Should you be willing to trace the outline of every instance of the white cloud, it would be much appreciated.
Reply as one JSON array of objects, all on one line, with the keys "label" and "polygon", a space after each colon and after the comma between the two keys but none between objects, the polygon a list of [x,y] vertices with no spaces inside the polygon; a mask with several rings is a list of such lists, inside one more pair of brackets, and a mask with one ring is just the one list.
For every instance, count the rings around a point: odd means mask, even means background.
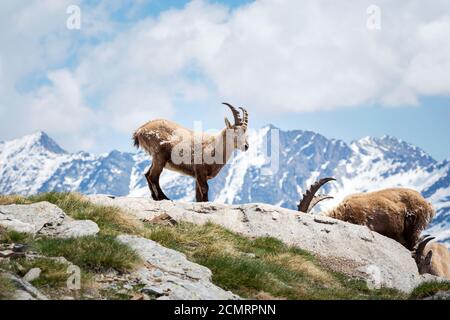
[{"label": "white cloud", "polygon": [[59,70],[48,73],[47,78],[51,81],[51,85],[45,86],[39,89],[33,96],[29,97],[27,115],[30,125],[35,128],[46,128],[48,131],[60,133],[71,133],[88,128],[95,123],[94,112],[84,104],[82,94],[78,84],[68,70]]},{"label": "white cloud", "polygon": [[[371,2],[357,1],[338,2],[322,1],[259,1],[235,13],[227,22],[229,32],[216,56],[205,65],[208,73],[217,85],[221,94],[231,99],[268,110],[310,111],[375,103],[394,105],[415,104],[419,94],[448,94],[450,82],[446,80],[450,71],[448,50],[450,46],[446,24],[450,22],[449,3],[438,2],[442,10],[430,13],[422,20],[421,6],[416,6],[417,1],[410,1],[404,5],[392,5],[392,1],[378,1],[382,12],[381,31],[369,31],[366,27],[366,9]],[[442,21],[435,26],[437,20]]]},{"label": "white cloud", "polygon": [[[128,1],[102,2],[95,6],[84,7],[81,34],[74,36],[60,29],[61,19],[65,18],[64,2],[48,0],[44,2],[25,2],[20,6],[14,4],[2,9],[0,26],[15,26],[0,32],[2,46],[0,53],[1,112],[14,105],[14,111],[5,111],[27,126],[66,134],[71,131],[81,141],[90,141],[99,131],[128,132],[151,118],[180,116],[176,106],[186,102],[205,103],[209,101],[221,102],[223,96],[231,102],[268,113],[291,111],[301,112],[379,104],[387,106],[417,105],[420,95],[450,95],[450,1],[430,0],[425,7],[420,0],[398,1],[366,1],[354,0],[342,2],[321,0],[260,0],[231,11],[226,6],[195,0],[182,9],[164,12],[158,17],[139,20],[134,25],[123,27],[111,18],[111,13]],[[17,92],[16,85],[23,77],[34,72],[48,74],[49,83],[31,92]],[[381,8],[381,31],[371,31],[366,28],[367,6],[375,4]],[[60,64],[74,50],[78,55],[77,63],[68,69]],[[26,112],[51,114],[50,119],[24,120]],[[103,40],[93,43],[79,43],[84,36]],[[19,130],[6,125],[0,132]],[[136,7],[128,9],[130,15],[136,14]],[[67,123],[68,114],[72,120]]]},{"label": "white cloud", "polygon": [[[162,97],[171,97],[167,109],[171,111],[175,95],[189,96],[190,91],[204,91],[209,82],[217,91],[198,96],[199,100],[214,96],[225,97],[229,100],[268,112],[324,110],[377,103],[388,106],[403,105],[417,105],[419,95],[449,94],[450,86],[448,79],[450,72],[448,32],[450,5],[442,1],[434,1],[441,9],[423,10],[418,1],[409,1],[403,4],[394,4],[390,1],[378,1],[382,14],[381,31],[369,31],[366,26],[367,15],[366,10],[372,1],[348,1],[344,3],[324,1],[286,1],[264,0],[230,11],[226,7],[194,0],[183,9],[166,12],[156,19],[146,19],[112,41],[101,45],[85,58],[77,72],[78,78],[93,92],[116,96],[116,90],[131,91],[125,87],[116,85],[140,83],[142,88],[157,88]],[[202,75],[202,81],[186,89],[179,82],[188,83],[186,69],[193,69]]]}]

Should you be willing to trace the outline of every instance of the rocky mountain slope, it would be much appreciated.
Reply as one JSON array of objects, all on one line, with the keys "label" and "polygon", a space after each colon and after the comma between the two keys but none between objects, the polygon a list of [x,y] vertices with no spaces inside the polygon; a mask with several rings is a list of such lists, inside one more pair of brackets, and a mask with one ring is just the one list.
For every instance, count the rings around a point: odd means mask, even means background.
[{"label": "rocky mountain slope", "polygon": [[[212,284],[211,279],[212,275],[210,269],[188,261],[182,253],[166,248],[155,242],[135,235],[128,235],[124,234],[117,237],[117,241],[125,245],[138,254],[144,264],[134,269],[132,273],[115,272],[111,275],[111,271],[96,274],[95,286],[98,291],[98,287],[109,290],[121,291],[118,286],[121,282],[125,282],[125,293],[141,299],[145,297],[149,299],[149,295],[160,299],[177,299],[186,300],[199,299],[203,300],[220,299],[238,299],[239,297]],[[31,204],[24,204],[0,205],[0,236],[7,231],[12,231],[30,235],[30,237],[52,239],[46,241],[54,241],[54,246],[60,245],[57,239],[67,239],[68,243],[76,239],[85,239],[90,243],[87,254],[103,254],[108,258],[108,252],[96,253],[95,248],[96,237],[100,230],[96,223],[90,220],[75,220],[55,205],[47,202],[40,202]],[[29,251],[25,248],[33,246],[16,243],[5,243],[0,242],[0,275],[10,280],[15,288],[7,298],[22,300],[46,300],[50,298],[34,287],[31,282],[44,278],[49,278],[49,269],[54,268],[54,264],[63,265],[69,275],[73,267],[80,269],[63,256],[55,257]],[[22,278],[13,272],[20,265],[18,271],[24,270],[26,265],[34,261],[40,261],[42,268],[30,268]],[[54,299],[58,298],[56,290],[48,290]],[[97,296],[87,296],[95,299],[104,298],[97,292]],[[46,260],[53,261],[50,265],[42,262]],[[5,241],[11,242],[12,238]],[[67,277],[59,275],[63,279]],[[135,288],[141,288],[137,292]],[[13,237],[18,235],[13,233]],[[81,290],[81,287],[75,289]]]},{"label": "rocky mountain slope", "polygon": [[[27,204],[0,205],[0,297],[16,299],[107,299],[120,297],[130,299],[240,299],[238,295],[219,286],[232,287],[249,296],[253,279],[261,267],[282,289],[259,297],[314,298],[321,290],[324,298],[344,294],[343,298],[371,298],[381,293],[377,289],[397,289],[386,293],[385,298],[407,298],[412,291],[425,282],[438,281],[446,289],[449,283],[430,275],[419,275],[416,264],[409,251],[397,242],[360,226],[325,217],[302,214],[291,210],[264,204],[236,205],[164,201],[158,202],[144,198],[96,196],[81,198],[77,196],[55,195],[48,199],[66,206],[70,215],[54,204],[44,201]],[[167,247],[152,238],[165,242],[166,236],[160,236],[164,231],[177,232],[176,237],[188,234],[184,227],[193,228],[197,225],[204,226],[202,237],[212,223],[216,226],[210,240],[203,245],[212,246],[198,255],[189,256]],[[79,268],[79,287],[70,287],[73,283],[65,278]],[[242,274],[252,273],[252,277],[237,278],[238,283],[232,283],[236,267],[241,269]],[[214,249],[219,239],[229,241],[220,252]],[[184,240],[190,248],[199,246],[200,242],[188,238]],[[30,202],[25,198],[9,199],[3,198],[3,202],[9,201]],[[98,222],[74,219],[78,217],[92,217]],[[201,264],[192,261],[196,259],[214,268],[214,272]],[[352,279],[364,280],[361,284],[352,287]],[[296,276],[279,275],[280,270],[285,270]],[[217,267],[214,259],[226,259],[228,263],[221,262]],[[292,280],[298,289],[292,288],[286,291]],[[226,277],[220,281],[220,275],[224,269]],[[122,223],[113,226],[120,215]],[[183,242],[182,238],[176,241],[177,247]],[[123,221],[134,221],[126,227]],[[237,241],[237,249],[232,247],[233,241]],[[87,276],[83,278],[80,267]],[[276,242],[280,240],[290,247]]]},{"label": "rocky mountain slope", "polygon": [[[98,205],[116,206],[142,220],[149,221],[162,214],[169,215],[177,221],[188,221],[195,224],[214,223],[249,237],[261,237],[268,236],[277,238],[288,244],[298,247],[333,262],[334,268],[351,276],[359,277],[369,281],[379,282],[375,285],[383,287],[395,288],[402,291],[410,292],[423,281],[423,277],[418,275],[416,263],[411,257],[411,253],[397,242],[371,231],[367,227],[359,226],[322,216],[316,216],[303,214],[287,209],[261,204],[252,204],[231,206],[222,204],[200,203],[188,203],[168,201],[156,202],[150,199],[125,197],[112,199],[107,196],[88,196],[91,202]],[[373,278],[373,270],[378,274]]]},{"label": "rocky mountain slope", "polygon": [[[293,209],[298,202],[301,192],[319,177],[332,176],[337,177],[337,183],[326,186],[325,190],[336,199],[325,203],[317,210],[327,210],[348,194],[396,186],[411,187],[421,192],[437,208],[437,214],[430,227],[430,232],[443,242],[450,243],[450,161],[438,162],[419,148],[390,136],[378,138],[367,137],[348,144],[340,140],[330,139],[313,132],[297,130],[291,131],[281,131],[272,126],[267,126],[251,134],[249,152],[237,153],[210,184],[210,199],[217,203],[238,204],[260,202]],[[42,131],[13,141],[0,142],[0,194],[32,194],[48,191],[76,191],[86,194],[101,194],[141,196],[149,196],[147,185],[143,175],[150,165],[150,158],[142,152],[133,154],[115,151],[102,155],[95,155],[85,152],[67,153]],[[162,186],[171,199],[190,201],[194,198],[194,186],[191,178],[167,171],[162,176]]]}]

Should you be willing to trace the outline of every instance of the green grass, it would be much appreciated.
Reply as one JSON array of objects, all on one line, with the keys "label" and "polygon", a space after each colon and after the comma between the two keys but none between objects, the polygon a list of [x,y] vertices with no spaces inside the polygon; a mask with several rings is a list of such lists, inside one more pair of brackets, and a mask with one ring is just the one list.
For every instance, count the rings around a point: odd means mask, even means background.
[{"label": "green grass", "polygon": [[205,266],[212,270],[214,283],[223,288],[232,291],[245,298],[256,299],[260,298],[297,299],[405,299],[404,295],[397,291],[388,289],[369,290],[364,281],[350,280],[344,276],[327,270],[308,252],[284,244],[275,238],[265,237],[252,240],[229,231],[219,226],[209,223],[202,226],[181,222],[175,227],[147,224],[147,237],[168,247],[185,253],[190,260]]},{"label": "green grass", "polygon": [[0,243],[9,244],[18,243],[23,244],[27,243],[31,241],[31,236],[25,233],[21,233],[13,230],[6,230],[0,227]]},{"label": "green grass", "polygon": [[[67,288],[67,280],[71,274],[68,271],[69,264],[49,257],[41,257],[39,258],[31,259],[19,258],[6,262],[7,261],[0,262],[0,269],[6,270],[17,275],[19,277],[23,277],[33,268],[41,268],[41,273],[39,277],[31,282],[31,284],[44,294],[53,299],[57,299],[63,296],[74,296],[78,298],[82,298],[84,293],[91,291],[94,286],[93,281],[94,273],[81,269],[81,277],[80,282],[81,286],[80,290],[72,291]],[[8,289],[11,294],[13,288],[9,287]]]},{"label": "green grass", "polygon": [[41,273],[40,277],[32,282],[33,285],[40,289],[44,287],[53,288],[61,288],[66,286],[66,281],[68,277],[67,271],[68,265],[54,260],[50,258],[41,258],[30,260],[22,258],[16,259],[10,264],[10,270],[22,278],[30,270],[34,268],[41,268]]},{"label": "green grass", "polygon": [[438,292],[441,291],[450,291],[450,281],[441,282],[433,281],[429,281],[431,282],[427,282],[423,283],[414,289],[410,296],[410,299],[421,299],[432,296]]},{"label": "green grass", "polygon": [[[0,264],[0,269],[7,270],[22,278],[31,268],[40,268],[42,272],[39,278],[31,283],[45,294],[56,299],[61,296],[68,295],[82,299],[85,292],[96,291],[96,286],[93,280],[96,273],[111,271],[112,269],[122,272],[127,272],[132,270],[142,262],[137,254],[127,246],[117,241],[114,236],[103,235],[83,237],[72,239],[33,238],[25,234],[0,229],[0,243],[21,243],[27,245],[27,250],[36,252],[44,257],[33,259],[18,258],[11,260],[3,260]],[[81,291],[68,291],[66,283],[69,276],[67,272],[68,265],[57,261],[50,257],[63,257],[81,269]],[[3,293],[2,297],[8,298],[13,291],[6,280],[1,278],[0,289]],[[117,299],[117,296],[108,295],[107,298]],[[102,297],[101,291],[97,296]]]},{"label": "green grass", "polygon": [[101,272],[113,269],[120,271],[126,271],[131,270],[141,262],[137,254],[127,246],[117,241],[115,237],[100,235],[98,236],[92,236],[69,239],[40,239],[35,241],[33,246],[36,250],[44,255],[56,257],[62,256],[74,264],[86,270],[94,272]]},{"label": "green grass", "polygon": [[77,220],[91,220],[97,223],[101,231],[101,235],[116,235],[125,233],[134,234],[139,230],[141,226],[138,220],[124,213],[119,208],[108,206],[94,205],[80,195],[75,193],[66,193],[50,192],[28,197],[14,196],[0,196],[0,205],[5,204],[28,204],[46,201],[51,203],[59,207],[68,215]]},{"label": "green grass", "polygon": [[124,233],[135,233],[138,228],[139,230],[139,224],[136,220],[125,214],[119,209],[115,207],[95,205],[88,201],[78,194],[70,193],[63,193],[49,192],[26,198],[26,200],[32,203],[46,201],[56,205],[62,209],[66,214],[77,220],[91,220],[97,223],[101,231],[101,235],[116,235]]},{"label": "green grass", "polygon": [[56,205],[74,219],[87,219],[95,221],[101,230],[99,235],[86,237],[67,239],[57,239],[45,238],[33,239],[28,235],[12,231],[0,230],[0,243],[31,243],[33,249],[47,256],[57,257],[62,256],[73,263],[88,270],[96,272],[111,269],[123,271],[132,269],[140,260],[136,253],[127,246],[117,241],[114,235],[125,233],[135,233],[139,231],[139,225],[117,208],[113,207],[95,205],[84,199],[80,195],[69,193],[61,193],[51,192],[25,198],[17,196],[0,197],[0,203],[4,204],[13,202],[20,204],[47,201]]},{"label": "green grass", "polygon": [[15,289],[15,287],[13,283],[7,278],[4,275],[0,274],[0,300],[10,300]]},{"label": "green grass", "polygon": [[[82,274],[82,283],[87,284],[94,278],[95,273],[105,272],[114,270],[121,272],[127,272],[132,270],[142,262],[137,254],[127,246],[117,241],[115,235],[125,233],[137,234],[142,226],[118,209],[113,207],[94,205],[84,199],[79,195],[68,193],[56,193],[52,192],[26,198],[18,196],[6,196],[0,197],[0,204],[28,204],[43,201],[47,201],[56,205],[74,219],[87,219],[92,220],[98,224],[101,231],[98,236],[93,236],[69,239],[35,238],[25,234],[0,228],[0,243],[20,243],[28,245],[28,250],[32,250],[46,257],[62,257],[81,268]],[[67,276],[67,265],[58,263],[52,259],[41,258],[33,260],[18,259],[9,263],[1,266],[21,276],[34,267],[42,268],[42,275],[32,283],[39,289],[52,296],[57,296],[58,291],[65,292]]]}]

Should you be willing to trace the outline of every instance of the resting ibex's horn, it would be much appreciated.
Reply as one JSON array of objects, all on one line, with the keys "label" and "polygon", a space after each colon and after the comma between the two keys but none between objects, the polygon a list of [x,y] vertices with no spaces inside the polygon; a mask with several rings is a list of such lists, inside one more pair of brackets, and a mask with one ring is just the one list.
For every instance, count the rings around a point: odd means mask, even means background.
[{"label": "resting ibex's horn", "polygon": [[302,212],[309,213],[316,204],[323,200],[332,198],[333,197],[326,196],[320,195],[322,196],[315,196],[315,195],[320,188],[325,184],[330,181],[336,181],[336,179],[331,177],[326,177],[328,178],[323,178],[316,182],[303,194],[303,198],[299,204],[298,206],[298,210]]},{"label": "resting ibex's horn", "polygon": [[243,127],[246,128],[247,128],[248,124],[248,114],[247,110],[241,107],[238,107],[242,110],[243,114]]},{"label": "resting ibex's horn", "polygon": [[224,102],[221,104],[223,104],[229,107],[231,110],[233,114],[235,124],[233,125],[237,126],[242,124],[242,120],[241,120],[239,111],[233,106],[231,104]]},{"label": "resting ibex's horn", "polygon": [[419,243],[416,250],[415,251],[415,257],[416,261],[422,257],[423,253],[424,250],[428,242],[436,238],[428,235],[426,235],[420,238]]}]

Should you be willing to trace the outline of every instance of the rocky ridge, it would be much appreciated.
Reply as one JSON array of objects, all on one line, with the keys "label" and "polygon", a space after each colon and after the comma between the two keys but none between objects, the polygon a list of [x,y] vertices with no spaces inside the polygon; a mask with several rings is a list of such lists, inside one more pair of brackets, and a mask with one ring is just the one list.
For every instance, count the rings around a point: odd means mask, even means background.
[{"label": "rocky ridge", "polygon": [[430,278],[418,274],[417,266],[409,251],[397,242],[370,230],[366,227],[355,225],[319,215],[308,215],[287,209],[264,204],[231,205],[211,203],[195,203],[164,201],[156,202],[147,198],[111,197],[98,195],[88,196],[90,201],[96,204],[119,207],[143,221],[148,221],[156,218],[161,215],[168,215],[178,221],[186,221],[197,224],[211,222],[248,237],[256,237],[269,236],[277,238],[290,245],[295,246],[315,254],[337,271],[372,282],[376,286],[395,288],[405,292],[410,292],[423,281]]},{"label": "rocky ridge", "polygon": [[[136,219],[147,222],[167,223],[171,224],[184,221],[196,224],[214,223],[250,238],[269,236],[279,239],[285,243],[310,252],[329,268],[359,279],[366,280],[368,287],[384,287],[393,288],[409,293],[422,282],[440,279],[430,276],[419,275],[416,265],[409,251],[395,241],[371,231],[365,227],[351,224],[319,215],[308,215],[287,209],[264,204],[231,205],[211,203],[194,203],[167,201],[156,202],[147,198],[113,197],[101,195],[86,196],[90,202],[97,205],[118,207]],[[240,299],[240,297],[213,284],[211,270],[188,260],[184,254],[165,247],[154,241],[139,236],[122,234],[116,237],[119,242],[134,250],[144,263],[130,273],[121,275],[116,273],[98,275],[97,281],[106,288],[126,293],[135,288],[140,288],[136,299],[223,299]],[[28,205],[8,205],[0,206],[0,228],[28,233],[32,235],[58,238],[79,237],[98,234],[99,229],[95,222],[88,220],[74,220],[68,216],[58,207],[46,201]],[[22,277],[0,270],[0,274],[6,275],[16,286],[15,299],[49,299],[29,283],[38,278],[41,272],[35,268]],[[15,245],[3,245],[0,249],[0,259],[12,259],[18,255],[32,260],[40,257],[35,254],[22,252],[22,247]],[[53,257],[60,262],[70,266],[71,262],[62,257]]]},{"label": "rocky ridge", "polygon": [[[191,300],[199,299],[206,300],[239,299],[239,297],[214,285],[211,281],[212,273],[208,268],[198,265],[187,260],[184,254],[164,247],[153,241],[137,236],[121,235],[116,238],[131,248],[143,259],[144,265],[130,274],[122,277],[115,275],[111,278],[116,281],[124,281],[126,287],[137,286],[143,286],[141,298],[152,296],[158,299],[182,299]],[[100,231],[95,222],[88,220],[75,220],[65,214],[59,207],[47,202],[40,202],[35,204],[25,205],[6,205],[0,206],[0,227],[35,236],[44,236],[58,238],[72,238],[95,235]],[[20,300],[48,300],[46,296],[33,287],[30,282],[38,278],[41,270],[34,267],[22,278],[8,272],[3,272],[17,287],[14,298]],[[0,247],[0,260],[18,257],[23,257],[29,260],[41,258],[32,253],[23,253],[20,246],[9,245]],[[63,257],[57,257],[57,261],[69,265],[73,265]],[[114,282],[106,280],[102,283]],[[110,287],[115,288],[114,284]]]}]

